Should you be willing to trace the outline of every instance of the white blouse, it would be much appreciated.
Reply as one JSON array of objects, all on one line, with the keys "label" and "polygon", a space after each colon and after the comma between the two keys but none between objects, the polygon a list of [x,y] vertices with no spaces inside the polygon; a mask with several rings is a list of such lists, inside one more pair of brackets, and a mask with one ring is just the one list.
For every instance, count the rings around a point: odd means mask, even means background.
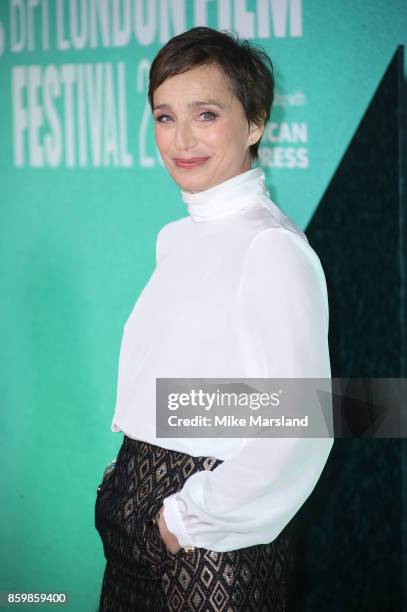
[{"label": "white blouse", "polygon": [[274,540],[302,505],[315,487],[333,445],[333,438],[156,438],[156,378],[331,378],[328,342],[329,309],[325,276],[319,259],[303,232],[271,201],[262,168],[254,168],[202,192],[180,192],[190,214],[164,226],[158,233],[156,247],[156,267],[125,324],[120,352],[116,406],[111,427],[114,432],[122,431],[129,437],[194,456],[209,456],[224,460],[217,468],[192,474],[179,492],[164,498],[164,517],[169,530],[176,536],[181,546],[196,546],[215,551],[229,551]]}]

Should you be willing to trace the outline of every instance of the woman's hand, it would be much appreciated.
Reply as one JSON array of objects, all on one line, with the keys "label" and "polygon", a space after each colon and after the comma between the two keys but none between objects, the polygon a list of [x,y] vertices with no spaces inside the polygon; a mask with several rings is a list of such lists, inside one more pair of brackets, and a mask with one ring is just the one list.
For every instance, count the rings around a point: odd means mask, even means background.
[{"label": "woman's hand", "polygon": [[162,538],[169,552],[175,555],[181,548],[177,539],[175,535],[170,532],[167,527],[164,519],[163,512],[164,506],[162,506],[160,510],[158,522],[159,531]]}]

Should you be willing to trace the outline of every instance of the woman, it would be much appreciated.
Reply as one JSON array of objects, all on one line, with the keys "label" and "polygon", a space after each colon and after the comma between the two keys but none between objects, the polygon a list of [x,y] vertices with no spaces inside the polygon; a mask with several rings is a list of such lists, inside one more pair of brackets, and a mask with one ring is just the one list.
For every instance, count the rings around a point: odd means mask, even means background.
[{"label": "woman", "polygon": [[252,168],[273,100],[274,81],[271,61],[263,51],[228,34],[200,26],[173,38],[160,50],[150,69],[149,99],[154,117],[156,143],[166,169],[180,188],[188,215],[163,227],[156,238],[156,267],[125,325],[120,355],[117,400],[111,431],[124,431],[124,439],[116,461],[108,468],[97,493],[95,518],[107,561],[100,598],[100,610],[243,611],[279,611],[288,609],[292,548],[286,525],[312,492],[332,447],[331,438],[156,438],[156,378],[246,377],[267,378],[331,378],[328,345],[328,302],[324,275],[318,258],[301,230],[270,200],[261,168]]}]

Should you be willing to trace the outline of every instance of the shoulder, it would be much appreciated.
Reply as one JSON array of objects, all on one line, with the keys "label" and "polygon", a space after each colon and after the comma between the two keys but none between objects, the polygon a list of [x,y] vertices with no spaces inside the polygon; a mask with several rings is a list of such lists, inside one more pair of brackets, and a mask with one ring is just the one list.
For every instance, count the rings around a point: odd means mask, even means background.
[{"label": "shoulder", "polygon": [[299,308],[301,312],[316,313],[316,317],[324,320],[327,329],[329,322],[329,304],[327,287],[325,275],[319,258],[315,251],[310,245],[307,239],[292,231],[280,227],[266,229],[256,234],[246,252],[241,275],[240,290],[240,295],[245,304],[255,302],[262,304],[270,304],[278,310],[282,316]]},{"label": "shoulder", "polygon": [[249,243],[243,263],[242,280],[245,285],[249,286],[251,290],[264,291],[266,287],[272,285],[274,291],[287,291],[293,295],[303,293],[324,295],[324,301],[328,300],[325,274],[319,257],[307,240],[306,236],[280,226],[264,229],[256,234]]},{"label": "shoulder", "polygon": [[168,250],[171,246],[173,244],[177,242],[185,232],[191,221],[188,216],[170,222],[163,226],[159,231],[156,238],[156,254],[157,262],[160,255]]},{"label": "shoulder", "polygon": [[285,227],[279,225],[274,227],[269,227],[257,232],[252,238],[247,248],[245,262],[249,263],[256,260],[260,262],[264,260],[265,264],[269,265],[273,264],[284,265],[306,262],[318,267],[322,265],[316,251],[311,247],[305,234],[299,230]]},{"label": "shoulder", "polygon": [[163,240],[170,237],[178,234],[184,230],[184,228],[190,225],[190,220],[189,216],[187,216],[170,222],[163,226],[159,231],[157,235],[157,240]]}]

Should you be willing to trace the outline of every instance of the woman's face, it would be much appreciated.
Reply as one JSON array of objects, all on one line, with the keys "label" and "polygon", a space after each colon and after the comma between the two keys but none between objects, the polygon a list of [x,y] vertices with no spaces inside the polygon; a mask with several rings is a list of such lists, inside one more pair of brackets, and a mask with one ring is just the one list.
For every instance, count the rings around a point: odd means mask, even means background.
[{"label": "woman's face", "polygon": [[198,67],[167,79],[154,91],[153,98],[156,143],[164,164],[174,181],[185,191],[196,192],[208,189],[251,168],[250,151],[249,147],[260,139],[263,128],[252,125],[250,130],[242,105],[232,91],[229,79],[216,64]]}]

